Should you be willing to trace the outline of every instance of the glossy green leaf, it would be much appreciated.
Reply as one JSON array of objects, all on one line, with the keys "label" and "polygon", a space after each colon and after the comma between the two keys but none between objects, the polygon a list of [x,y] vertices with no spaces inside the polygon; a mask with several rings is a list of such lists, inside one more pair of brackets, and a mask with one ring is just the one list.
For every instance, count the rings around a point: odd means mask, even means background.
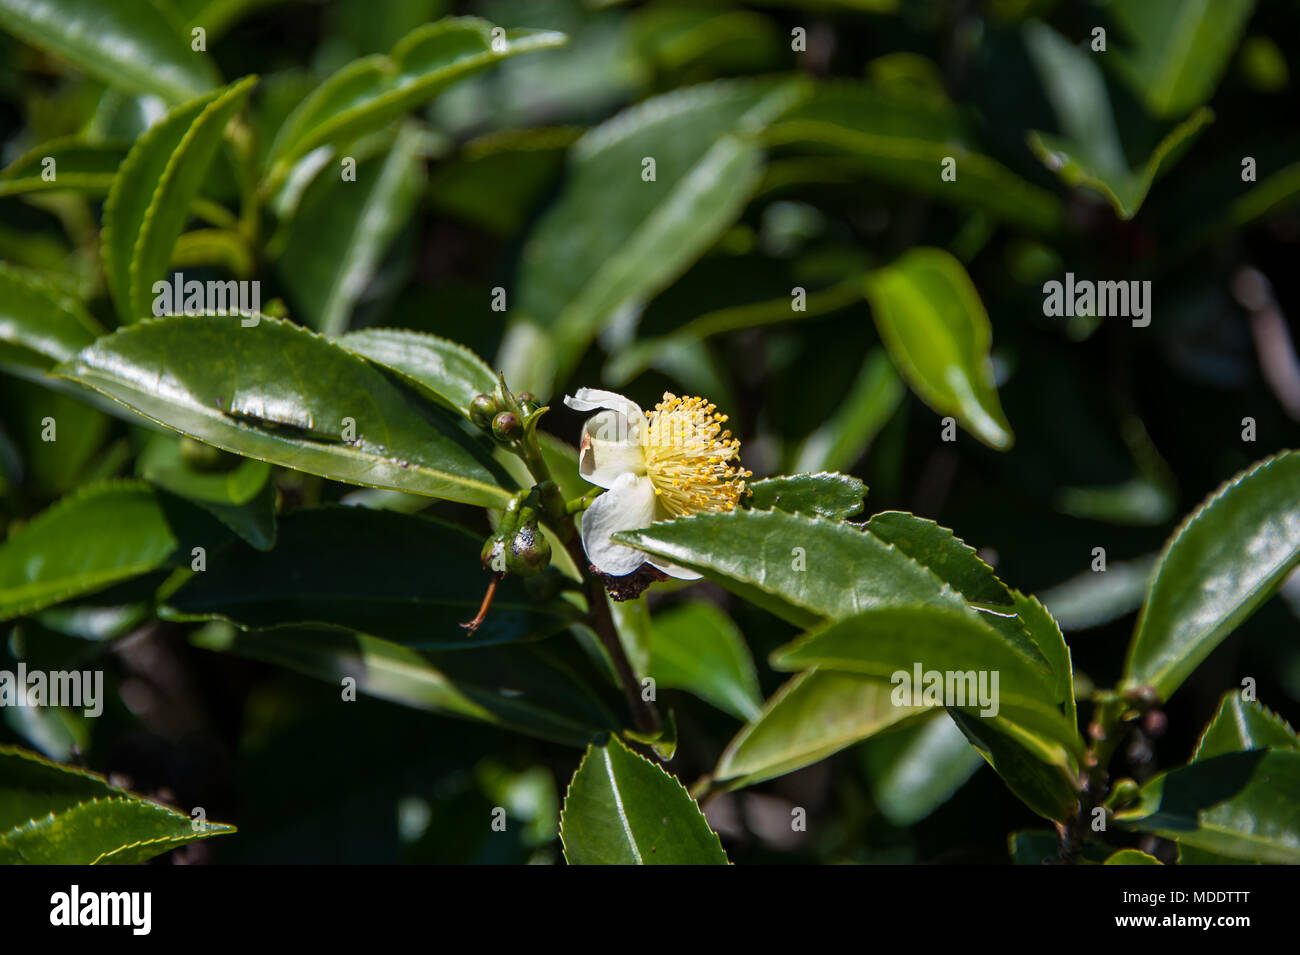
[{"label": "glossy green leaf", "polygon": [[1115,853],[1105,860],[1104,865],[1163,865],[1158,859],[1147,853],[1134,849],[1124,849]]},{"label": "glossy green leaf", "polygon": [[106,195],[126,155],[128,147],[115,144],[87,142],[79,137],[68,137],[40,144],[29,150],[0,172],[0,197],[66,190],[92,195]]},{"label": "glossy green leaf", "polygon": [[208,511],[252,546],[262,550],[268,549],[275,543],[276,529],[275,515],[276,493],[271,479],[272,467],[267,463],[251,459],[233,459],[228,470],[200,470],[184,458],[183,443],[189,439],[167,435],[158,435],[143,449],[136,462],[136,474],[155,485],[193,502]]},{"label": "glossy green leaf", "polygon": [[1078,809],[1078,795],[1076,777],[1067,752],[1058,744],[1010,723],[1001,716],[985,718],[951,707],[948,714],[1012,792],[1033,811],[1046,818],[1060,822],[1070,819]]},{"label": "glossy green leaf", "polygon": [[[1043,660],[1009,643],[1004,636],[970,613],[933,606],[879,606],[816,628],[773,652],[769,661],[775,669],[796,670],[811,668],[859,673],[896,684],[900,693],[910,688],[913,700],[935,688],[935,698],[925,703],[963,706],[988,718],[1000,713],[1020,725],[1031,728],[1073,748],[1079,748],[1076,731],[1059,713],[1059,686]],[[945,674],[964,674],[965,678],[947,678],[947,692],[960,695],[945,700]],[[939,673],[940,684],[932,689],[929,674]],[[920,684],[913,683],[918,668],[923,674]],[[905,674],[908,682],[902,683],[897,674]]]},{"label": "glossy green leaf", "polygon": [[[299,326],[260,316],[255,326],[245,327],[241,316],[177,316],[138,324],[101,339],[58,370],[63,374],[172,429],[232,452],[345,482],[498,507],[510,500],[508,476],[447,412],[434,406],[422,410],[381,372],[360,357]],[[350,418],[356,434],[351,443],[343,437]]]},{"label": "glossy green leaf", "polygon": [[797,626],[807,627],[821,620],[845,617],[872,606],[925,603],[965,610],[965,602],[931,572],[875,536],[846,523],[777,510],[769,511],[738,509],[730,512],[695,515],[616,535],[620,541],[692,569]]},{"label": "glossy green leaf", "polygon": [[102,332],[80,303],[56,288],[4,263],[0,263],[0,363],[11,363],[44,370],[67,359],[92,342]]},{"label": "glossy green leaf", "polygon": [[1287,722],[1258,703],[1244,701],[1239,691],[1230,691],[1224,696],[1219,710],[1202,735],[1192,760],[1194,762],[1227,753],[1247,751],[1269,748],[1300,751],[1300,738]]},{"label": "glossy green leaf", "polygon": [[566,860],[572,865],[695,865],[700,864],[725,865],[728,861],[717,836],[709,827],[701,811],[679,781],[654,764],[626,748],[618,739],[611,739],[603,746],[590,745],[569,786],[561,815],[561,835]]},{"label": "glossy green leaf", "polygon": [[293,301],[301,306],[304,322],[330,336],[341,334],[348,326],[353,311],[378,270],[391,245],[412,216],[424,181],[423,162],[418,150],[418,137],[410,129],[402,131],[386,154],[357,163],[355,181],[342,179],[332,167],[322,171],[306,190],[289,227],[286,245],[276,268]]},{"label": "glossy green leaf", "polygon": [[[619,309],[643,303],[676,278],[733,222],[755,188],[763,156],[755,134],[799,98],[802,86],[794,81],[735,81],[678,90],[634,106],[586,134],[571,150],[564,191],[538,223],[524,246],[516,303],[526,325],[517,325],[502,357],[508,380],[519,388],[549,396],[556,377],[564,378],[599,330]],[[553,351],[549,369],[535,351],[549,341]],[[653,182],[642,179],[647,158],[655,161]],[[597,219],[591,217],[593,207],[603,211]]]},{"label": "glossy green leaf", "polygon": [[[845,81],[824,84],[806,101],[776,123],[765,137],[770,143],[812,146],[852,160],[852,169],[866,175],[948,203],[978,208],[1001,220],[1037,230],[1054,230],[1062,223],[1062,204],[1055,195],[1020,178],[1000,163],[975,149],[957,110],[949,104],[883,90],[861,82]],[[955,159],[956,179],[941,178],[945,159]]]},{"label": "glossy green leaf", "polygon": [[1014,439],[994,389],[990,355],[991,327],[980,297],[961,263],[940,248],[914,248],[890,265],[869,274],[865,283],[878,331],[895,362],[913,390],[938,414],[953,416],[980,441],[998,450],[1007,450]]},{"label": "glossy green leaf", "polygon": [[318,86],[287,119],[274,140],[268,159],[272,183],[280,180],[296,160],[319,146],[340,143],[379,128],[433,98],[450,85],[517,54],[559,46],[567,41],[563,34],[540,30],[508,30],[500,40],[494,42],[492,25],[477,18],[448,18],[417,28],[401,40],[387,56],[375,55],[353,61]]},{"label": "glossy green leaf", "polygon": [[865,526],[866,530],[928,568],[940,578],[949,584],[971,603],[1008,606],[1014,602],[1011,592],[988,565],[979,557],[974,549],[956,537],[953,531],[925,518],[901,511],[885,511],[874,514]]},{"label": "glossy green leaf", "polygon": [[337,340],[339,345],[399,374],[439,402],[467,417],[469,404],[477,394],[493,392],[497,383],[496,374],[473,351],[455,342],[426,333],[395,328],[373,328],[348,333]]},{"label": "glossy green leaf", "polygon": [[760,510],[773,509],[838,520],[846,519],[861,512],[867,489],[860,480],[849,475],[822,472],[811,474],[799,474],[763,479],[749,484],[751,495],[748,501],[749,507]]},{"label": "glossy green leaf", "polygon": [[209,822],[202,831],[195,831],[191,816],[110,785],[101,777],[77,768],[61,766],[34,753],[0,744],[0,864],[74,865],[99,864],[137,864],[189,842],[235,832],[234,826]]},{"label": "glossy green leaf", "polygon": [[1162,554],[1129,650],[1124,679],[1125,686],[1152,686],[1164,701],[1232,630],[1250,616],[1280,585],[1300,557],[1300,453],[1284,452],[1231,479],[1205,502],[1176,530]]},{"label": "glossy green leaf", "polygon": [[602,678],[575,647],[560,646],[561,641],[486,646],[472,650],[422,651],[363,634],[285,629],[243,633],[226,624],[210,624],[192,638],[193,642],[208,649],[266,661],[338,686],[343,678],[351,676],[360,692],[410,707],[480,721],[580,749],[599,734],[618,728],[618,720],[594,689]]},{"label": "glossy green leaf", "polygon": [[31,520],[0,545],[0,619],[7,619],[47,607],[70,597],[91,592],[163,566],[179,545],[156,493],[144,484],[122,481],[89,487],[63,499]]},{"label": "glossy green leaf", "polygon": [[794,471],[844,470],[853,466],[892,417],[903,400],[906,388],[885,351],[874,347],[868,354],[861,371],[842,402],[830,418],[818,426],[800,445],[792,467]]},{"label": "glossy green leaf", "polygon": [[1207,757],[1185,767],[1162,773],[1142,787],[1139,805],[1115,814],[1116,825],[1165,837],[1187,846],[1233,858],[1265,863],[1300,864],[1300,751],[1255,750]]},{"label": "glossy green leaf", "polygon": [[655,614],[651,623],[651,657],[650,674],[661,687],[686,690],[742,720],[753,719],[760,713],[762,702],[754,662],[742,635],[732,620],[712,603],[689,602]]},{"label": "glossy green leaf", "polygon": [[947,801],[985,762],[945,712],[937,710],[892,732],[866,742],[862,749],[862,763],[869,775],[872,798],[880,812],[895,826],[906,827],[922,820]]},{"label": "glossy green leaf", "polygon": [[1140,3],[1114,5],[1114,12],[1123,40],[1112,54],[1114,66],[1157,117],[1178,117],[1209,99],[1229,63],[1255,6],[1254,0],[1203,0],[1189,3],[1182,0],[1144,0]]},{"label": "glossy green leaf", "polygon": [[209,167],[221,143],[225,127],[239,109],[256,80],[252,76],[178,107],[132,145],[105,202],[101,249],[105,273],[119,317],[127,324],[153,314],[153,283],[164,278],[175,245],[187,219],[190,202],[199,194]]},{"label": "glossy green leaf", "polygon": [[157,5],[129,0],[0,0],[0,27],[39,48],[52,52],[114,87],[137,93],[153,93],[173,103],[186,100],[212,89],[221,81],[215,66],[206,53],[191,50],[188,34],[182,34],[181,25]]},{"label": "glossy green leaf", "polygon": [[574,614],[568,603],[531,600],[518,577],[507,577],[497,588],[490,615],[472,635],[459,624],[474,617],[490,579],[478,559],[483,539],[460,528],[424,517],[350,507],[325,507],[293,512],[281,518],[276,546],[267,553],[239,546],[209,557],[207,570],[190,578],[165,600],[168,612],[188,618],[222,617],[246,628],[315,625],[355,630],[408,646],[428,648],[464,648],[545,636],[563,627]]},{"label": "glossy green leaf", "polygon": [[1036,22],[1026,25],[1025,42],[1056,113],[1061,136],[1034,131],[1029,134],[1029,145],[1046,167],[1058,175],[1066,184],[1094,190],[1108,200],[1121,218],[1128,219],[1137,213],[1156,178],[1179,158],[1214,116],[1207,108],[1199,110],[1167,133],[1140,168],[1130,168],[1120,141],[1101,70],[1091,53],[1078,49],[1046,25]]},{"label": "glossy green leaf", "polygon": [[761,714],[742,729],[723,752],[712,778],[736,789],[782,775],[820,761],[844,748],[927,711],[925,707],[895,706],[891,699],[892,687],[888,682],[851,673],[809,670],[790,679],[765,704]]}]

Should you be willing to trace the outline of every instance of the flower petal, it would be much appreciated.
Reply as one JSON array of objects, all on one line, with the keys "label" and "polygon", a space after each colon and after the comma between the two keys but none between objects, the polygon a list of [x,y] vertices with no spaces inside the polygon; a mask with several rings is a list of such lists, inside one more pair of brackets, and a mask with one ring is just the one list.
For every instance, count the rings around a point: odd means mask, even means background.
[{"label": "flower petal", "polygon": [[579,411],[589,411],[601,409],[611,409],[638,423],[643,422],[646,417],[641,408],[634,402],[622,395],[605,390],[586,388],[581,388],[572,396],[566,395],[564,401],[567,406]]},{"label": "flower petal", "polygon": [[646,527],[653,521],[655,502],[654,486],[648,477],[624,473],[584,511],[581,523],[581,537],[584,549],[590,562],[602,573],[612,576],[625,576],[634,572],[647,560],[647,554],[612,540],[612,535],[616,532]]},{"label": "flower petal", "polygon": [[644,449],[639,439],[639,433],[633,433],[626,418],[617,411],[605,410],[593,416],[584,424],[579,449],[579,472],[585,480],[600,487],[611,488],[618,477],[626,473],[641,475],[645,473]]},{"label": "flower petal", "polygon": [[698,580],[702,578],[702,574],[659,558],[646,555],[650,564],[671,577],[683,580]]}]

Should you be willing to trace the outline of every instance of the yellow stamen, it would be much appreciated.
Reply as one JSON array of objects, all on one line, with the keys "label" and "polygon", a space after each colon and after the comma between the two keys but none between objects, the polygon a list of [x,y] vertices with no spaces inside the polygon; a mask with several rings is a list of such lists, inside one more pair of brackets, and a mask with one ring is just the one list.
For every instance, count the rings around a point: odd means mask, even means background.
[{"label": "yellow stamen", "polygon": [[739,441],[721,427],[729,418],[716,413],[716,406],[698,397],[680,398],[666,391],[662,401],[646,414],[649,426],[642,432],[646,470],[661,504],[674,516],[706,511],[727,511],[736,507],[745,491],[745,482],[752,474],[739,466]]}]

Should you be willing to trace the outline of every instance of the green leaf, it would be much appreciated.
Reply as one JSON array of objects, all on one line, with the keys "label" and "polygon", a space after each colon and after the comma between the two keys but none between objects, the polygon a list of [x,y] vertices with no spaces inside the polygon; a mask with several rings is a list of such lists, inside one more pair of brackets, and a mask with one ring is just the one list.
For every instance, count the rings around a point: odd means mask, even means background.
[{"label": "green leaf", "polygon": [[274,544],[276,535],[275,507],[276,495],[271,478],[272,468],[265,462],[249,459],[233,459],[233,467],[228,470],[201,471],[185,460],[182,443],[188,440],[166,434],[155,436],[136,460],[136,474],[155,485],[193,502],[206,510],[255,548],[266,551]]},{"label": "green leaf", "polygon": [[1142,787],[1137,807],[1116,813],[1115,822],[1124,828],[1156,834],[1184,845],[1233,858],[1265,863],[1300,864],[1300,751],[1256,750],[1208,757],[1184,767],[1161,774]]},{"label": "green leaf", "polygon": [[1216,716],[1207,727],[1200,740],[1192,762],[1228,753],[1256,750],[1268,748],[1300,751],[1300,738],[1287,722],[1258,703],[1243,701],[1240,691],[1229,691],[1223,698]]},{"label": "green leaf", "polygon": [[[232,452],[341,481],[502,508],[511,496],[509,478],[448,412],[434,406],[419,408],[381,372],[362,358],[303,328],[259,315],[255,326],[245,327],[241,316],[177,316],[140,323],[105,337],[59,368],[58,373],[87,385],[160,424]],[[349,443],[344,436],[348,418],[354,422],[355,438]]]},{"label": "green leaf", "polygon": [[209,557],[207,571],[192,576],[165,600],[167,614],[185,619],[219,617],[246,628],[317,625],[358,631],[408,646],[428,648],[465,648],[545,636],[563,627],[574,615],[569,603],[530,600],[519,577],[508,577],[499,584],[490,613],[480,628],[472,634],[459,625],[474,616],[491,579],[479,560],[482,538],[454,526],[420,516],[350,507],[323,507],[292,512],[281,518],[276,548],[266,553],[238,546]]},{"label": "green leaf", "polygon": [[374,328],[349,333],[336,340],[339,345],[397,373],[432,398],[467,417],[469,404],[477,394],[493,392],[497,383],[496,374],[472,350],[455,342],[426,333],[395,328]]},{"label": "green leaf", "polygon": [[[957,110],[949,104],[877,89],[861,82],[841,81],[820,85],[815,94],[776,123],[765,137],[769,143],[813,146],[852,160],[852,168],[866,175],[945,202],[981,209],[998,219],[1035,230],[1050,231],[1062,225],[1062,202],[1048,191],[1027,182],[995,160],[975,150]],[[956,159],[956,179],[944,180],[940,175],[945,158]]]},{"label": "green leaf", "polygon": [[1151,554],[1128,561],[1108,561],[1105,573],[1087,570],[1042,592],[1040,598],[1064,630],[1081,630],[1107,623],[1140,608],[1149,589],[1157,555]]},{"label": "green leaf", "polygon": [[[763,157],[755,135],[801,96],[802,85],[795,81],[733,81],[681,89],[632,107],[583,136],[571,150],[565,188],[531,233],[523,251],[516,307],[525,319],[507,340],[502,363],[513,386],[548,396],[556,380],[565,378],[596,333],[621,309],[643,303],[678,277],[734,221],[756,187]],[[541,330],[552,341],[553,353],[549,370],[537,354]],[[654,181],[643,180],[645,158],[655,160]]]},{"label": "green leaf", "polygon": [[[913,700],[930,690],[929,673],[942,675],[936,698],[925,702],[936,705],[957,705],[988,718],[1000,713],[1020,725],[1031,728],[1073,748],[1079,748],[1075,727],[1064,720],[1056,706],[1060,701],[1058,684],[1043,660],[1009,643],[1001,634],[970,613],[933,606],[880,606],[814,629],[771,654],[770,663],[776,670],[818,669],[853,672],[897,684],[896,693],[910,688]],[[944,674],[966,674],[971,680],[945,680]],[[949,693],[960,694],[961,704],[945,698],[945,681]],[[914,682],[916,669],[924,672],[919,685]],[[905,674],[908,682],[902,683],[898,674]]]},{"label": "green leaf", "polygon": [[1220,0],[1188,3],[1181,0],[1145,0],[1141,3],[1115,5],[1112,12],[1127,43],[1106,57],[1142,98],[1151,114],[1172,119],[1207,101],[1221,78],[1253,12],[1255,0]]},{"label": "green leaf", "polygon": [[732,620],[713,604],[693,602],[677,606],[652,617],[651,658],[650,672],[658,686],[686,690],[742,720],[753,719],[760,713],[762,702],[754,662],[742,635]]},{"label": "green leaf", "polygon": [[986,718],[971,715],[961,709],[951,708],[947,711],[956,724],[1013,793],[1033,811],[1046,818],[1060,822],[1070,819],[1078,809],[1078,790],[1068,752],[1059,744],[1008,722],[1001,716]]},{"label": "green leaf", "polygon": [[875,536],[846,523],[777,510],[767,511],[739,509],[728,512],[700,514],[618,534],[615,539],[699,572],[747,600],[803,628],[826,619],[838,619],[872,606],[925,603],[965,609],[965,602],[931,572]]},{"label": "green leaf", "polygon": [[874,347],[868,355],[848,394],[830,418],[817,427],[800,445],[793,466],[794,471],[842,470],[851,467],[862,455],[895,413],[907,390],[885,351]]},{"label": "green leaf", "polygon": [[1214,116],[1209,109],[1201,109],[1175,127],[1163,138],[1139,169],[1130,169],[1117,130],[1102,72],[1090,54],[1078,49],[1045,24],[1033,22],[1025,27],[1025,42],[1055,112],[1063,135],[1054,135],[1031,130],[1028,144],[1041,161],[1069,185],[1091,189],[1108,200],[1122,219],[1132,218],[1141,206],[1156,178],[1179,158]]},{"label": "green leaf", "polygon": [[748,501],[748,507],[761,510],[773,509],[836,520],[842,520],[857,514],[862,510],[867,488],[860,480],[849,475],[823,472],[814,474],[797,474],[760,480],[749,484],[751,495]]},{"label": "green leaf", "polygon": [[729,864],[717,835],[710,829],[698,806],[677,779],[612,738],[603,746],[590,745],[569,786],[561,815],[561,836],[566,860],[572,865],[645,864],[670,865]]},{"label": "green leaf", "polygon": [[960,261],[938,248],[914,248],[890,265],[868,274],[866,281],[867,294],[880,335],[895,362],[913,390],[938,414],[953,416],[980,441],[998,450],[1007,450],[1015,440],[996,396],[990,359],[991,327],[980,297]]},{"label": "green leaf", "polygon": [[0,0],[0,27],[39,48],[52,52],[114,87],[136,93],[155,94],[175,104],[208,91],[221,82],[216,67],[206,53],[191,50],[188,35],[181,32],[181,26],[156,5],[125,0]]},{"label": "green leaf", "polygon": [[164,277],[175,245],[188,217],[189,203],[198,195],[230,119],[239,109],[256,79],[252,76],[177,107],[133,144],[105,201],[101,248],[106,278],[120,319],[127,324],[153,314],[153,284]]},{"label": "green leaf", "polygon": [[189,842],[235,832],[234,826],[209,822],[203,831],[196,832],[191,816],[109,785],[103,778],[79,769],[59,765],[31,752],[0,744],[0,864],[75,865],[98,864],[137,864]]},{"label": "green leaf", "polygon": [[988,565],[979,557],[974,549],[956,537],[953,531],[925,518],[901,511],[884,511],[873,515],[864,528],[929,569],[973,604],[1010,606],[1014,601],[1011,592]]},{"label": "green leaf", "polygon": [[[50,384],[63,384],[44,376],[33,379],[16,376],[2,376],[0,380],[0,420],[22,452],[22,481],[42,499],[57,497],[95,478],[96,461],[112,464],[115,455],[100,451],[112,426],[108,415],[83,399],[85,395],[49,387]],[[109,467],[105,473],[114,473],[115,467]]]},{"label": "green leaf", "polygon": [[1156,857],[1136,849],[1122,849],[1108,857],[1103,864],[1108,865],[1163,865]]},{"label": "green leaf", "polygon": [[0,619],[8,619],[47,607],[73,596],[85,594],[163,566],[179,545],[155,491],[140,482],[117,481],[81,489],[38,515],[0,545]]},{"label": "green leaf", "polygon": [[4,263],[0,263],[0,363],[12,363],[44,371],[67,359],[92,342],[102,332],[80,303],[49,285]]},{"label": "green leaf", "polygon": [[210,624],[191,638],[199,647],[270,662],[338,686],[342,677],[353,677],[360,692],[410,707],[480,721],[580,749],[600,733],[618,728],[618,720],[593,689],[602,678],[575,647],[560,647],[561,641],[487,646],[473,650],[420,651],[371,636],[334,631],[273,630],[242,633],[227,624]]},{"label": "green leaf", "polygon": [[[110,143],[90,143],[79,137],[66,137],[43,143],[29,150],[0,172],[0,197],[63,190],[70,190],[94,196],[106,194],[127,152],[127,146]],[[52,158],[53,166],[47,163]]]},{"label": "green leaf", "polygon": [[927,711],[926,707],[895,706],[891,699],[892,688],[888,682],[851,673],[812,670],[797,675],[781,687],[764,705],[762,713],[743,728],[723,752],[712,777],[733,790],[788,773],[820,761],[844,748]]},{"label": "green leaf", "polygon": [[519,53],[559,46],[567,42],[564,34],[540,30],[509,30],[494,47],[491,23],[475,18],[448,18],[422,26],[402,38],[388,56],[376,55],[353,61],[320,84],[287,119],[276,136],[268,157],[271,183],[279,182],[297,159],[320,146],[341,143],[381,127],[425,103],[452,84]]},{"label": "green leaf", "polygon": [[890,823],[898,827],[910,826],[925,818],[952,796],[984,762],[946,712],[936,710],[899,729],[867,742],[862,749],[862,762],[869,775],[873,801]]},{"label": "green leaf", "polygon": [[1300,485],[1300,452],[1284,452],[1255,466],[1230,480],[1196,510],[1175,532],[1162,553],[1128,653],[1124,683],[1127,687],[1152,686],[1165,701],[1212,650],[1274,593],[1291,569],[1300,563],[1300,501],[1295,492]]},{"label": "green leaf", "polygon": [[345,181],[329,167],[320,173],[307,189],[288,229],[286,246],[276,268],[293,301],[300,304],[307,324],[330,336],[341,334],[348,326],[353,310],[373,279],[391,245],[412,216],[424,183],[424,170],[416,133],[404,128],[386,154],[357,164],[355,181]]}]

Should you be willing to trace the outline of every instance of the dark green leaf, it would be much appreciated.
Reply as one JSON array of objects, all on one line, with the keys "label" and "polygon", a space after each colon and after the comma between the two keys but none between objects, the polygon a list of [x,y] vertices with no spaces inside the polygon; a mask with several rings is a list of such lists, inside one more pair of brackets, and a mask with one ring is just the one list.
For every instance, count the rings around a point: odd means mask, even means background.
[{"label": "dark green leaf", "polygon": [[46,370],[67,359],[92,342],[102,331],[79,303],[54,287],[4,263],[0,263],[0,361]]},{"label": "dark green leaf", "polygon": [[695,515],[616,535],[618,540],[702,573],[746,599],[799,626],[809,626],[821,620],[848,616],[868,607],[914,603],[925,603],[965,609],[965,602],[931,572],[875,536],[846,523],[777,510],[769,511],[738,509],[730,512]]},{"label": "dark green leaf", "polygon": [[[447,412],[435,407],[421,408],[364,359],[304,329],[283,321],[258,316],[256,326],[244,327],[241,316],[177,316],[138,324],[101,339],[58,371],[171,428],[232,452],[341,481],[499,507],[509,501],[509,478]],[[353,419],[356,439],[345,441],[346,419]]]},{"label": "dark green leaf", "polygon": [[[0,172],[0,196],[71,190],[89,195],[105,195],[126,155],[127,147],[122,145],[88,142],[78,137],[68,137],[36,145]],[[53,166],[47,163],[52,158]]]},{"label": "dark green leaf", "polygon": [[1165,701],[1228,634],[1250,616],[1277,588],[1300,559],[1300,499],[1295,492],[1300,485],[1300,453],[1284,452],[1231,479],[1206,501],[1176,531],[1163,551],[1130,648],[1125,671],[1125,686],[1152,686]]},{"label": "dark green leaf", "polygon": [[867,488],[859,479],[843,474],[822,472],[813,474],[797,474],[760,480],[750,484],[751,495],[748,502],[750,507],[758,510],[778,509],[783,511],[840,520],[856,515],[862,510]]},{"label": "dark green leaf", "polygon": [[1243,701],[1240,691],[1231,691],[1224,696],[1219,711],[1203,733],[1192,761],[1197,761],[1228,753],[1271,748],[1291,750],[1300,750],[1300,738],[1287,722],[1258,703]]},{"label": "dark green leaf", "polygon": [[830,418],[817,427],[800,445],[793,466],[794,471],[840,470],[849,468],[859,459],[896,411],[907,390],[885,351],[874,347],[868,354],[860,372],[849,392]]},{"label": "dark green leaf", "polygon": [[[490,367],[471,350],[455,342],[426,333],[394,328],[377,328],[351,332],[338,339],[338,344],[400,374],[436,400],[467,417],[469,404],[477,394],[493,392],[497,383],[496,376]],[[575,470],[577,458],[575,450],[573,459]]]},{"label": "dark green leaf", "polygon": [[136,864],[192,841],[234,832],[234,826],[210,822],[198,832],[190,815],[128,793],[83,770],[60,766],[34,753],[0,744],[0,863],[49,865]]},{"label": "dark green leaf", "polygon": [[983,718],[951,707],[948,712],[957,725],[1013,793],[1033,811],[1046,818],[1060,822],[1070,819],[1079,807],[1076,779],[1067,752],[1060,746],[999,717]]},{"label": "dark green leaf", "polygon": [[954,794],[984,762],[946,712],[937,710],[895,731],[869,741],[862,748],[862,761],[869,774],[873,801],[890,823],[899,827],[909,826],[925,818]]},{"label": "dark green leaf", "polygon": [[679,781],[612,738],[603,746],[590,745],[567,790],[561,815],[561,834],[566,860],[571,864],[654,864],[663,865],[728,864],[718,838]]},{"label": "dark green leaf", "polygon": [[574,613],[568,603],[531,600],[518,577],[508,577],[498,586],[489,616],[472,635],[459,625],[474,616],[490,579],[479,558],[482,539],[455,526],[419,516],[349,507],[327,507],[293,512],[282,517],[275,549],[262,553],[239,546],[209,557],[207,570],[193,576],[165,600],[169,611],[187,617],[219,617],[248,628],[318,625],[354,630],[417,648],[465,648],[545,636],[563,627]]},{"label": "dark green leaf", "polygon": [[1147,853],[1134,849],[1124,849],[1115,853],[1105,860],[1104,865],[1163,865],[1158,859]]},{"label": "dark green leaf", "polygon": [[1123,827],[1159,835],[1190,847],[1234,858],[1267,863],[1300,864],[1300,752],[1257,750],[1208,757],[1185,767],[1161,774],[1142,787],[1139,805],[1116,814],[1115,822]]},{"label": "dark green leaf", "polygon": [[652,625],[650,673],[659,686],[686,690],[745,721],[759,715],[762,703],[753,659],[741,633],[732,620],[712,604],[691,601],[654,615]]}]

